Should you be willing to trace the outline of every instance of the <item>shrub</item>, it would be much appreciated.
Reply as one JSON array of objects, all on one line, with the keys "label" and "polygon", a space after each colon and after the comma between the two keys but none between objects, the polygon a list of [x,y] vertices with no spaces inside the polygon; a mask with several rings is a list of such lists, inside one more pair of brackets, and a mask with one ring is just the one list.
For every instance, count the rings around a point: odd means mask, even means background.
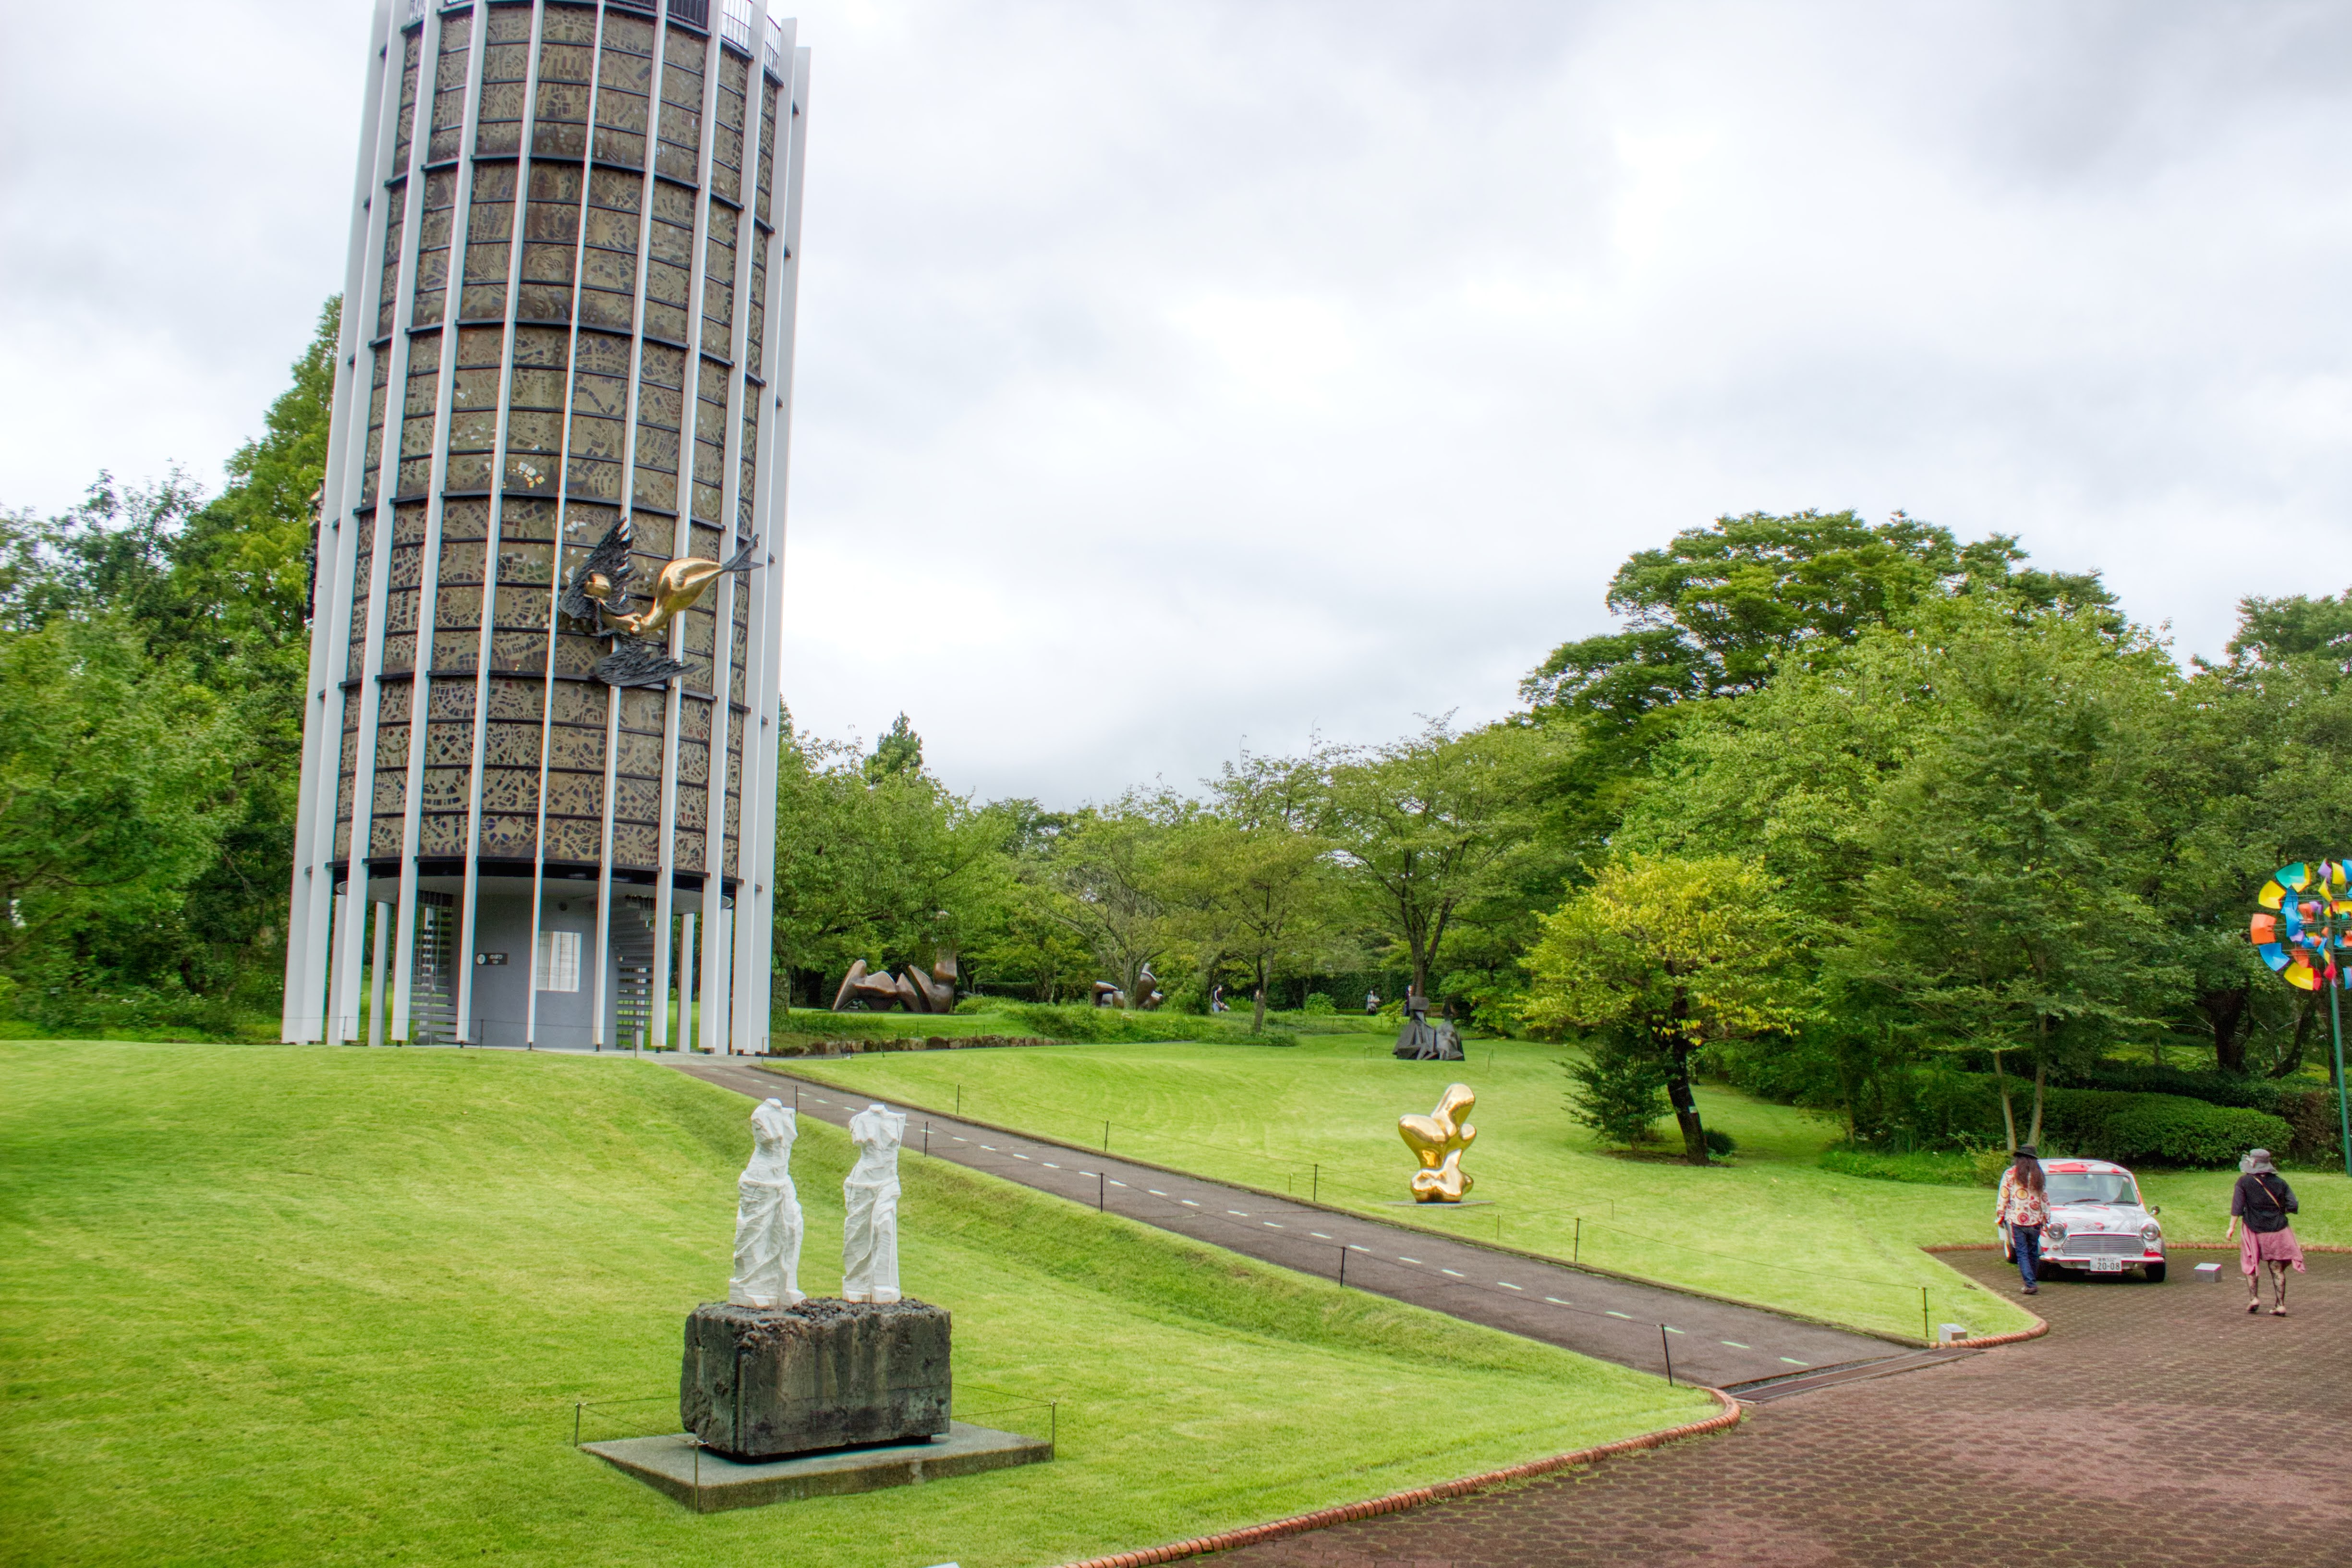
[{"label": "shrub", "polygon": [[1602,1036],[1591,1041],[1583,1058],[1563,1060],[1561,1064],[1577,1086],[1568,1100],[1572,1119],[1592,1129],[1605,1142],[1628,1147],[1648,1141],[1653,1123],[1667,1112],[1664,1064],[1652,1053],[1632,1048],[1612,1037]]},{"label": "shrub", "polygon": [[2308,1089],[2282,1094],[2274,1110],[2291,1129],[2286,1152],[2294,1160],[2314,1163],[2339,1164],[2343,1156],[2337,1099],[2334,1089]]},{"label": "shrub", "polygon": [[1730,1134],[1718,1129],[1707,1128],[1704,1130],[1704,1142],[1710,1154],[1728,1156],[1736,1150],[1736,1142]]},{"label": "shrub", "polygon": [[1337,1012],[1333,997],[1322,992],[1315,992],[1307,994],[1304,1000],[1302,1011],[1308,1016],[1328,1016]]}]

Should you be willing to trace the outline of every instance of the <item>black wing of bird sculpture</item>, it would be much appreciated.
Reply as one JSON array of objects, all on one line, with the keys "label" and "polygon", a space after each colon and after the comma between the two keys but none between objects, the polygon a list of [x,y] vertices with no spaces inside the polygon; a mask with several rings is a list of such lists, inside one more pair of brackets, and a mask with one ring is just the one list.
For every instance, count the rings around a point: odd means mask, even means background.
[{"label": "black wing of bird sculpture", "polygon": [[760,536],[755,533],[751,535],[744,545],[730,558],[719,568],[721,574],[747,573],[761,563],[756,558],[760,548]]},{"label": "black wing of bird sculpture", "polygon": [[[615,522],[572,574],[559,600],[559,607],[565,616],[600,627],[599,601],[618,606],[625,597],[625,586],[631,574],[632,522],[625,516]],[[603,580],[603,593],[593,596],[585,591],[600,576]]]},{"label": "black wing of bird sculpture", "polygon": [[608,686],[619,688],[665,685],[672,677],[689,668],[686,663],[667,658],[657,643],[616,636],[613,651],[596,663],[593,669],[596,679]]}]

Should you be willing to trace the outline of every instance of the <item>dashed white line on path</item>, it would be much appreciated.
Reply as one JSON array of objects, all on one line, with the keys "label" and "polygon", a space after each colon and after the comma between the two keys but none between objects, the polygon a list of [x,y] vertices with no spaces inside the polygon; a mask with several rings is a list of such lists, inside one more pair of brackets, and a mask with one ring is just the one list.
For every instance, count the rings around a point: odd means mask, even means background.
[{"label": "dashed white line on path", "polygon": [[1671,1326],[1661,1325],[1666,1332],[1681,1336],[1685,1331]]},{"label": "dashed white line on path", "polygon": [[[1128,1184],[1115,1179],[1109,1179],[1110,1184],[1125,1187]],[[1085,1173],[1088,1174],[1094,1173]]]},{"label": "dashed white line on path", "polygon": [[1319,1239],[1333,1239],[1335,1238],[1324,1233],[1320,1233],[1309,1232],[1310,1236]]},{"label": "dashed white line on path", "polygon": [[1243,1211],[1235,1211],[1228,1209],[1226,1214],[1241,1217],[1251,1217]]},{"label": "dashed white line on path", "polygon": [[1730,1348],[1737,1348],[1746,1350],[1751,1349],[1754,1347],[1736,1342],[1722,1341],[1720,1343]]},{"label": "dashed white line on path", "polygon": [[1370,1248],[1356,1244],[1347,1244],[1348,1249],[1369,1253]]},{"label": "dashed white line on path", "polygon": [[1167,1197],[1170,1194],[1156,1189],[1146,1189],[1150,1194],[1163,1197]]},{"label": "dashed white line on path", "polygon": [[1270,1228],[1286,1228],[1286,1227],[1275,1222],[1261,1222],[1262,1225]]},{"label": "dashed white line on path", "polygon": [[1027,1162],[1031,1157],[1014,1151],[1013,1157],[1022,1159]]},{"label": "dashed white line on path", "polygon": [[1780,1356],[1780,1360],[1789,1364],[1799,1366],[1806,1366],[1811,1363],[1793,1358]]},{"label": "dashed white line on path", "polygon": [[1507,1281],[1498,1281],[1497,1284],[1502,1288],[1517,1290],[1523,1290],[1521,1287]]},{"label": "dashed white line on path", "polygon": [[1546,1296],[1542,1299],[1549,1303],[1567,1306],[1570,1304],[1560,1299]]},{"label": "dashed white line on path", "polygon": [[1401,1256],[1399,1260],[1404,1263],[1422,1266],[1422,1260]]},{"label": "dashed white line on path", "polygon": [[1632,1321],[1630,1315],[1612,1310],[1607,1310],[1606,1315],[1616,1317]]},{"label": "dashed white line on path", "polygon": [[1441,1268],[1441,1272],[1447,1275],[1457,1279],[1465,1278],[1461,1272],[1447,1268]]},{"label": "dashed white line on path", "polygon": [[1178,1200],[1186,1206],[1200,1206],[1197,1203],[1192,1200]]},{"label": "dashed white line on path", "polygon": [[1057,1169],[1061,1169],[1055,1163],[1048,1162],[1044,1162],[1045,1168]]}]

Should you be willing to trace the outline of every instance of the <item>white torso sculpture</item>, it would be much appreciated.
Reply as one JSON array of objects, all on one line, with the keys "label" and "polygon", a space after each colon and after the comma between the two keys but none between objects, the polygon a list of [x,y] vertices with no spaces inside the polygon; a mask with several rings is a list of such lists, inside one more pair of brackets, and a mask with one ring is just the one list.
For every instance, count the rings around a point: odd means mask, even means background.
[{"label": "white torso sculpture", "polygon": [[755,1151],[740,1177],[733,1268],[728,1298],[730,1304],[756,1308],[792,1307],[805,1299],[795,1281],[803,1233],[803,1215],[790,1175],[790,1154],[796,1134],[796,1113],[776,1099],[768,1099],[751,1112]]},{"label": "white torso sculpture", "polygon": [[897,1249],[897,1210],[900,1189],[896,1163],[908,1118],[876,1103],[853,1116],[848,1129],[860,1154],[845,1182],[844,1299],[852,1302],[890,1303],[900,1300]]}]

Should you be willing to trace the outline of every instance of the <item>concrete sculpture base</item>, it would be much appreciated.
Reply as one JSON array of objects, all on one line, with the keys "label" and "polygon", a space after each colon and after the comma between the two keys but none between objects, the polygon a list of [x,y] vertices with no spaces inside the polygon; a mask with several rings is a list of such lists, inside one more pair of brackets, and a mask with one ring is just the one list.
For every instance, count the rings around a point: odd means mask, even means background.
[{"label": "concrete sculpture base", "polygon": [[737,1461],[760,1461],[848,1447],[925,1439],[950,1432],[951,1315],[940,1309],[912,1300],[880,1304],[814,1298],[788,1308],[757,1309],[721,1303],[704,1303],[687,1320],[681,1380],[681,1421],[687,1430],[709,1448]]},{"label": "concrete sculpture base", "polygon": [[586,1444],[583,1449],[698,1511],[710,1512],[875,1489],[1052,1460],[1052,1445],[1046,1440],[956,1422],[944,1436],[877,1447],[845,1449],[774,1461],[742,1463],[701,1450],[684,1434]]}]

